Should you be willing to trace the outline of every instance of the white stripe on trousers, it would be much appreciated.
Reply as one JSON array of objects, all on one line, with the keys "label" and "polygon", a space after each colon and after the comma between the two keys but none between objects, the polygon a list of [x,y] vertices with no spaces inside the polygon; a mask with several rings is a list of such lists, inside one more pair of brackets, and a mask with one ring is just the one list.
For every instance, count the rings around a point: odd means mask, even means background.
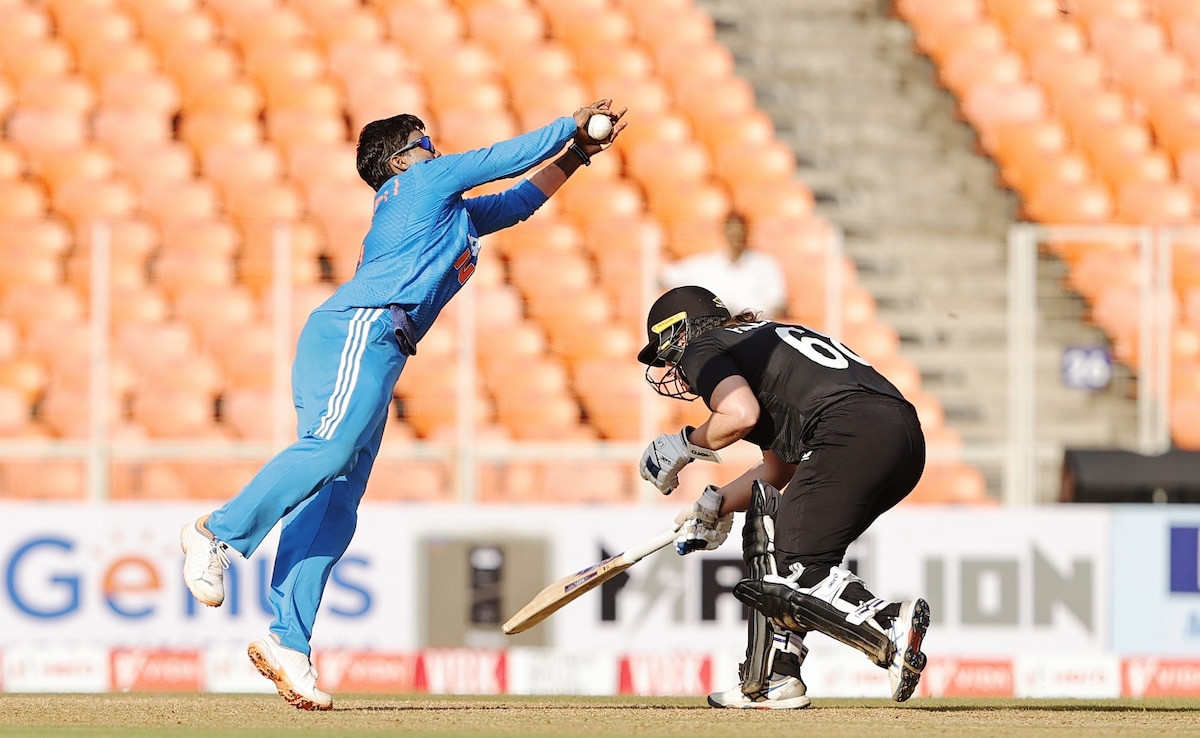
[{"label": "white stripe on trousers", "polygon": [[344,417],[361,369],[361,362],[369,337],[370,324],[383,313],[383,309],[373,309],[359,308],[350,322],[350,329],[341,355],[335,387],[320,425],[314,435],[320,438],[329,439],[333,434]]}]

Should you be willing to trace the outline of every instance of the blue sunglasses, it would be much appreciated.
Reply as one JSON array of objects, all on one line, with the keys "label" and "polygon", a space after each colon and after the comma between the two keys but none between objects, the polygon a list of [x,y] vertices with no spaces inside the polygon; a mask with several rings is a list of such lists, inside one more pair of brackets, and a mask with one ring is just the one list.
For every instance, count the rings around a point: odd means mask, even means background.
[{"label": "blue sunglasses", "polygon": [[387,158],[387,161],[397,156],[419,147],[431,152],[434,150],[432,143],[429,136],[425,135],[418,139],[407,144],[396,151]]}]

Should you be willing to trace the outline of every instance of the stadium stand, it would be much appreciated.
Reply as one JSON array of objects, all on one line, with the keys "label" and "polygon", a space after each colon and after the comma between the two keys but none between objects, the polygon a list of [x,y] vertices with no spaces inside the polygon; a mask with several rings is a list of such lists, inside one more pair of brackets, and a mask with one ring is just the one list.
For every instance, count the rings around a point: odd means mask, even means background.
[{"label": "stadium stand", "polygon": [[[646,256],[676,257],[719,245],[719,223],[731,206],[748,214],[753,240],[785,260],[793,298],[787,318],[823,323],[823,265],[833,239],[830,224],[813,213],[813,193],[795,177],[796,157],[778,139],[707,13],[690,2],[471,0],[176,0],[0,4],[0,115],[7,121],[0,147],[0,230],[5,246],[3,315],[18,334],[12,358],[31,370],[7,382],[34,396],[24,425],[17,403],[3,407],[10,433],[82,438],[88,421],[67,411],[87,384],[68,365],[86,362],[91,223],[114,223],[112,273],[122,309],[114,314],[115,426],[137,428],[148,438],[266,439],[265,406],[272,380],[273,249],[282,224],[292,247],[289,281],[302,301],[289,317],[293,331],[322,294],[352,274],[370,203],[353,169],[353,140],[361,124],[406,109],[424,117],[440,145],[452,150],[492,143],[601,95],[631,106],[630,127],[619,146],[574,180],[538,217],[489,243],[496,284],[474,284],[480,339],[477,423],[487,432],[518,440],[637,440],[641,371],[627,361],[643,330]],[[1054,21],[1077,32],[1046,41],[1049,30],[1026,22],[1047,4],[1010,2],[994,22],[974,2],[905,2],[923,49],[938,59],[999,151],[1013,123],[1043,123],[1052,104],[1023,70],[1055,67],[1033,57],[1047,42],[1069,49],[1085,32],[1072,21]],[[442,438],[455,421],[455,376],[426,357],[440,354],[425,343],[397,388],[397,430],[387,447],[401,455],[407,442]],[[634,500],[629,464],[598,464],[568,485],[559,469],[531,467],[483,498],[553,499],[543,490],[571,488],[574,502]],[[899,356],[894,329],[881,324],[849,261],[844,276],[848,340],[919,397],[921,376]],[[220,496],[237,487],[232,477],[201,490],[189,483],[186,466],[147,463],[115,475],[114,497]],[[387,499],[444,499],[450,472],[443,464],[379,459],[408,483],[372,482]],[[1026,166],[1028,148],[1012,142],[1015,178],[1044,196],[1049,211],[1073,199],[1062,189],[1096,183],[1091,173],[1067,172],[1046,188]],[[1172,157],[1193,143],[1185,108],[1156,95],[1154,120]],[[1176,88],[1183,51],[1162,61],[1153,80],[1127,72],[1128,94]],[[69,322],[80,337],[71,351],[58,351],[38,312],[53,292],[44,321]],[[1164,151],[1111,168],[1161,184]],[[1104,209],[1138,218],[1156,193],[1131,189]],[[1176,3],[1170,38],[1185,37],[1194,18]],[[923,413],[933,437],[947,430],[931,395]],[[948,483],[960,500],[971,498],[965,472]],[[152,379],[165,371],[181,378],[173,392]],[[65,482],[45,485],[49,496],[71,496]],[[1028,134],[1033,146],[1054,146],[1045,131]],[[406,19],[420,14],[421,33],[412,33]]]}]

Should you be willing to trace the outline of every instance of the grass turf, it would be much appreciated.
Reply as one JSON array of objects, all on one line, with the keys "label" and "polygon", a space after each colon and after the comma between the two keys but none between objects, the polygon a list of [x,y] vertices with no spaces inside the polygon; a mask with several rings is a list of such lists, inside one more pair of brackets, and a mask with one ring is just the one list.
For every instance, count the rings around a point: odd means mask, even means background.
[{"label": "grass turf", "polygon": [[504,736],[629,736],[711,738],[755,735],[818,736],[1085,736],[1200,735],[1200,700],[982,700],[916,699],[902,705],[880,700],[815,699],[810,709],[795,711],[719,710],[707,707],[702,698],[494,697],[407,695],[337,695],[332,713],[299,712],[274,695],[132,694],[0,694],[0,736],[72,736],[134,738],[154,736],[217,736],[267,738],[298,735],[336,738],[379,735],[498,738]]}]

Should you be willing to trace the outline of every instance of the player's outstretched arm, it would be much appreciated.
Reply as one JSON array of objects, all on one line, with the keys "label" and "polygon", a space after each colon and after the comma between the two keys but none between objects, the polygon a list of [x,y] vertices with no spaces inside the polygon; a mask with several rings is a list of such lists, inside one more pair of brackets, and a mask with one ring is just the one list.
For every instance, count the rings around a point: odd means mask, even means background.
[{"label": "player's outstretched arm", "polygon": [[[571,147],[557,158],[552,164],[540,170],[531,177],[530,181],[548,197],[552,196],[580,166],[590,164],[591,157],[601,152],[613,143],[627,124],[623,117],[627,111],[625,107],[618,111],[612,111],[612,99],[603,99],[579,109],[573,115],[577,128]],[[594,139],[587,133],[588,121],[595,115],[602,115],[609,118],[612,122],[611,132],[603,139]]]}]

